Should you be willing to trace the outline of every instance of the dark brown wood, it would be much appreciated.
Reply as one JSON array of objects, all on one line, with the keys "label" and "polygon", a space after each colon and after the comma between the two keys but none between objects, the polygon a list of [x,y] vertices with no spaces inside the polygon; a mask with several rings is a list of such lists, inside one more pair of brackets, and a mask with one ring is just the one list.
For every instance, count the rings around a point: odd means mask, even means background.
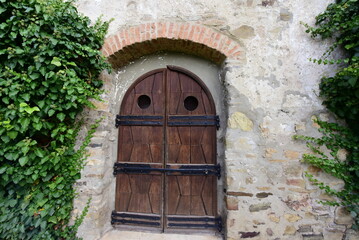
[{"label": "dark brown wood", "polygon": [[[198,77],[186,70],[178,67],[168,66],[167,69],[160,69],[149,72],[138,79],[129,89],[125,95],[121,105],[120,116],[163,116],[162,126],[126,125],[119,125],[118,157],[117,162],[138,164],[151,163],[151,167],[177,169],[184,165],[188,166],[200,164],[211,165],[216,165],[216,125],[177,126],[167,125],[169,117],[176,116],[215,116],[215,106],[210,92]],[[177,173],[169,175],[162,171],[151,171],[147,173],[122,173],[117,174],[115,211],[120,213],[147,214],[161,217],[161,230],[180,228],[169,224],[168,216],[177,216],[193,218],[200,217],[215,217],[217,213],[217,184],[216,176],[210,175],[184,175]],[[185,220],[181,219],[182,224],[192,224],[193,220]],[[184,104],[187,97],[190,101],[188,106]],[[149,120],[136,119],[140,122]]]}]

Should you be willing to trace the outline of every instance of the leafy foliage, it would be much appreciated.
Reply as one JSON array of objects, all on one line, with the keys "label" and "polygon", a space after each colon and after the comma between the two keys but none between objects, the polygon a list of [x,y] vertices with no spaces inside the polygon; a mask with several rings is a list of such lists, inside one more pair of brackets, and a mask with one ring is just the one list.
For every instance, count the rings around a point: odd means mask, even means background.
[{"label": "leafy foliage", "polygon": [[[322,39],[331,38],[335,38],[335,42],[323,56],[321,59],[313,61],[320,63],[329,64],[327,63],[336,64],[340,63],[345,65],[340,66],[338,71],[335,76],[322,78],[320,85],[320,94],[324,99],[324,103],[327,108],[341,118],[346,120],[350,127],[359,134],[359,125],[356,123],[359,118],[359,29],[359,0],[337,0],[336,2],[329,5],[326,11],[316,17],[316,23],[317,27],[311,27],[305,24],[307,31],[313,37],[321,36]],[[345,53],[345,58],[336,60],[328,59],[331,54],[337,47],[341,47]]]},{"label": "leafy foliage", "polygon": [[0,137],[1,141],[0,156],[0,239],[74,239],[69,232],[77,229],[67,227],[75,194],[73,187],[75,180],[79,179],[85,156],[85,149],[97,125],[93,125],[88,135],[79,149],[75,151],[75,142],[81,122],[75,120],[77,116],[85,107],[94,107],[88,99],[93,98],[98,99],[102,83],[98,77],[100,72],[109,66],[99,52],[109,23],[98,21],[91,27],[89,18],[80,16],[71,2],[59,0],[0,0]]},{"label": "leafy foliage", "polygon": [[[306,24],[307,31],[313,37],[319,36],[323,39],[330,38],[335,38],[334,44],[323,55],[321,59],[315,59],[312,61],[322,64],[339,64],[337,73],[331,77],[322,77],[320,85],[320,95],[324,100],[323,104],[340,118],[344,119],[349,127],[347,128],[334,123],[329,123],[318,121],[323,136],[318,138],[303,136],[295,136],[296,139],[301,139],[307,141],[307,145],[313,152],[313,154],[303,154],[303,160],[344,181],[345,185],[343,190],[337,191],[319,181],[309,174],[306,174],[312,182],[317,185],[327,193],[335,196],[339,198],[342,202],[325,202],[331,205],[343,205],[349,210],[354,220],[353,228],[359,230],[359,123],[359,60],[359,0],[337,0],[336,2],[329,5],[325,11],[316,17],[316,27],[312,27]],[[328,59],[336,48],[341,48],[344,52],[344,59]],[[342,160],[338,158],[338,150],[344,150],[347,154],[346,159]],[[327,156],[322,149],[324,145],[331,155]]]},{"label": "leafy foliage", "polygon": [[[315,179],[313,175],[306,173],[307,177],[316,185],[330,195],[333,195],[339,198],[341,202],[326,201],[325,203],[334,206],[343,205],[350,211],[355,221],[354,228],[358,230],[359,224],[359,184],[359,136],[355,134],[349,129],[334,123],[323,122],[318,120],[317,122],[320,127],[319,131],[324,135],[319,138],[297,135],[293,138],[303,140],[307,141],[307,146],[312,150],[313,154],[303,154],[302,158],[304,162],[306,162],[321,169],[325,172],[343,181],[345,185],[343,189],[339,191],[333,189],[329,186]],[[340,156],[340,151],[346,155],[344,156]],[[329,154],[325,153],[329,151]]]}]

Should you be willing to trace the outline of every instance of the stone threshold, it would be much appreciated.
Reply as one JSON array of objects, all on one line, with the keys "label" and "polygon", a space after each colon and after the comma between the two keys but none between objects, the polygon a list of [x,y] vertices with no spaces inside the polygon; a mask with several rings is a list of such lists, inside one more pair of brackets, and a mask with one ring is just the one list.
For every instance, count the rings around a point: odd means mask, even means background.
[{"label": "stone threshold", "polygon": [[157,233],[130,231],[116,230],[112,230],[108,232],[101,238],[98,240],[222,240],[222,237],[214,234],[213,235],[207,234],[196,235],[190,234],[165,233]]}]

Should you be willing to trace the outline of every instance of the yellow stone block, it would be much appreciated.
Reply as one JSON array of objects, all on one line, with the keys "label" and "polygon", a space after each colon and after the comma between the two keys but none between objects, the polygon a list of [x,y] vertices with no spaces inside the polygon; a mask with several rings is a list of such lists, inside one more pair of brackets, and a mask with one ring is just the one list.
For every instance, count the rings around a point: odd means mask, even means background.
[{"label": "yellow stone block", "polygon": [[289,159],[294,160],[299,158],[300,154],[299,152],[290,150],[286,150],[284,153],[285,157]]},{"label": "yellow stone block", "polygon": [[234,112],[230,117],[228,121],[228,124],[229,128],[234,129],[240,129],[244,131],[251,131],[253,128],[253,122],[244,114],[240,112]]},{"label": "yellow stone block", "polygon": [[270,214],[269,216],[268,214],[269,219],[273,222],[278,223],[280,221],[280,217],[278,217],[274,214]]},{"label": "yellow stone block", "polygon": [[284,216],[287,221],[290,222],[296,222],[302,219],[303,218],[298,215],[292,214],[285,214]]},{"label": "yellow stone block", "polygon": [[284,235],[295,235],[296,233],[296,228],[293,226],[288,226],[285,228]]}]

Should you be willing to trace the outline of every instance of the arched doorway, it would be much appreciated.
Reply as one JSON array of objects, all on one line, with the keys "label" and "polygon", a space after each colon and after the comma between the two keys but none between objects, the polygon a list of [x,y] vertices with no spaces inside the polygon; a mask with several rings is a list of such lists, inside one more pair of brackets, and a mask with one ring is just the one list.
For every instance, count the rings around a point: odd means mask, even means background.
[{"label": "arched doorway", "polygon": [[197,76],[183,68],[168,66],[168,67],[151,71],[140,77],[129,89],[124,97],[116,123],[119,128],[118,153],[115,169],[116,179],[116,189],[115,210],[112,214],[112,224],[116,224],[155,228],[164,231],[179,229],[221,229],[221,223],[217,209],[217,179],[220,175],[220,169],[216,159],[216,130],[219,122],[212,97],[207,88]]}]

